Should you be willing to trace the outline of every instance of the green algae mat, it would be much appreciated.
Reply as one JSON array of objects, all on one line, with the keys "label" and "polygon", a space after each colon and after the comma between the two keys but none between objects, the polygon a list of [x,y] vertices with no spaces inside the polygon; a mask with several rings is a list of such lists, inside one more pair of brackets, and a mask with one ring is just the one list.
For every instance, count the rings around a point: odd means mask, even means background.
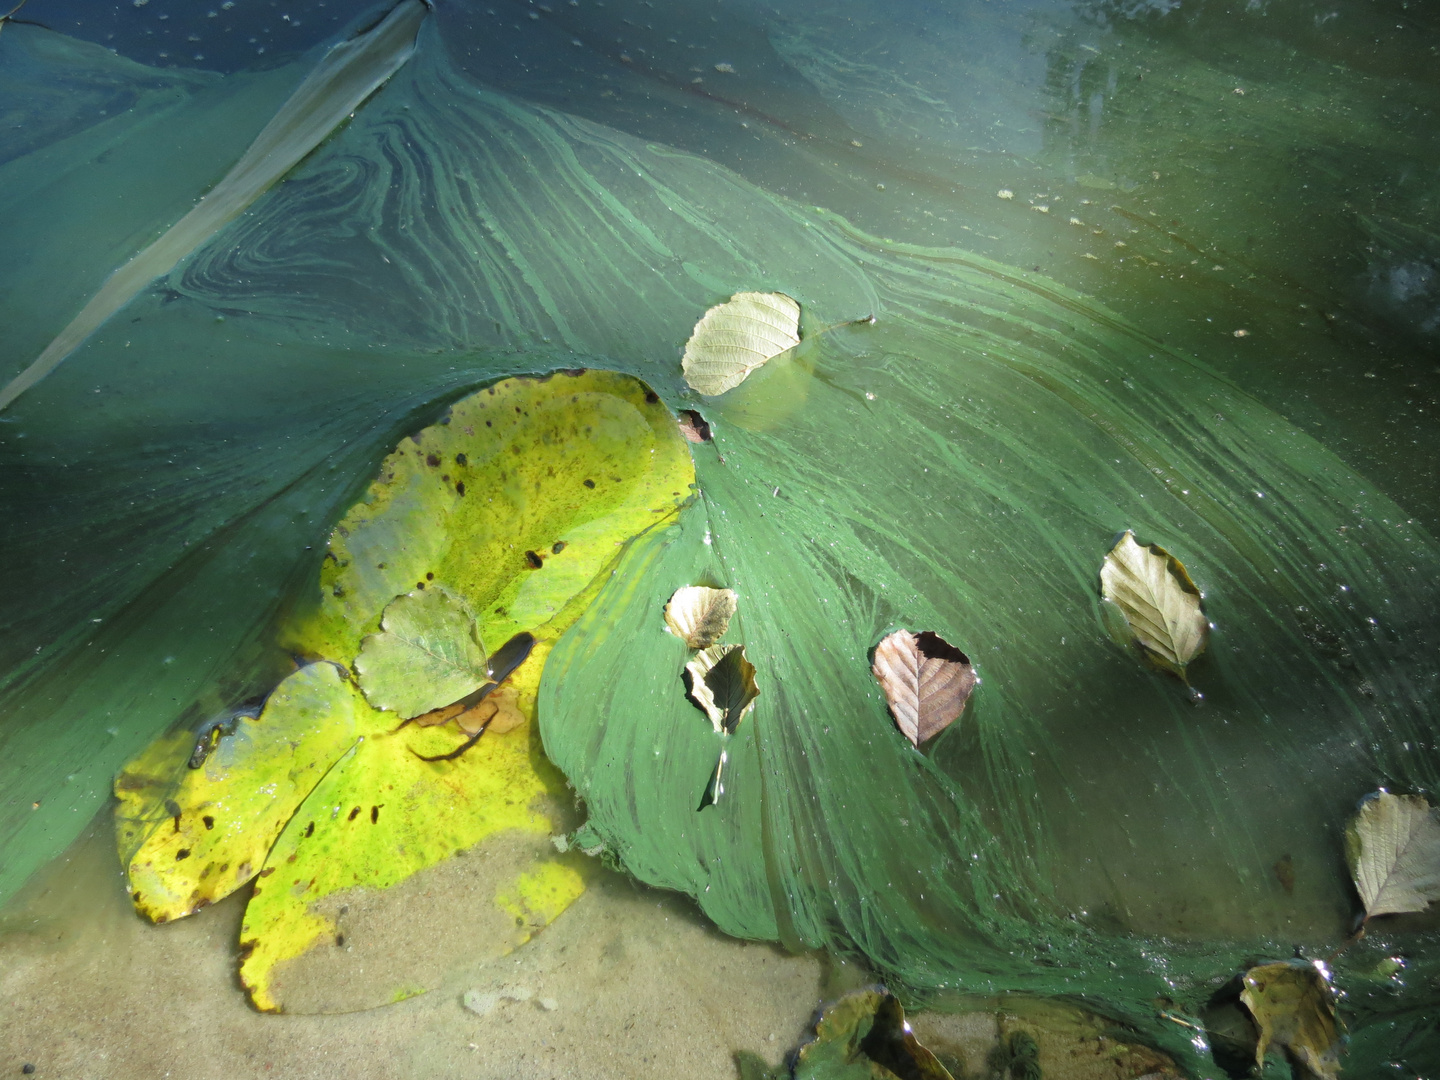
[{"label": "green algae mat", "polygon": [[[487,36],[484,12],[458,2],[427,20],[406,67],[278,185],[146,291],[8,409],[0,426],[6,590],[0,882],[11,892],[117,793],[122,853],[141,913],[168,921],[248,887],[241,975],[259,1007],[329,1012],[378,1005],[439,984],[439,955],[510,950],[564,910],[596,856],[644,882],[684,893],[726,934],[859,957],[908,1007],[1013,993],[1076,998],[1214,1077],[1222,1019],[1242,1007],[1240,977],[1294,956],[1329,962],[1349,1040],[1343,1076],[1390,1075],[1434,1057],[1435,915],[1382,909],[1390,877],[1425,880],[1405,858],[1345,857],[1357,801],[1381,788],[1405,802],[1417,837],[1435,800],[1434,523],[1423,321],[1364,299],[1428,256],[1422,210],[1404,183],[1430,144],[1395,124],[1373,85],[1307,53],[1267,84],[1272,39],[1246,33],[1247,76],[1156,31],[1041,21],[1006,45],[1042,76],[995,72],[966,43],[1003,39],[963,20],[888,67],[838,15],[738,13],[725,24],[623,3],[629,64],[599,49],[599,8],[535,19],[531,46]],[[8,23],[0,47],[46,86],[123,85],[134,106],[102,121],[43,117],[0,170],[0,247],[35,254],[0,270],[7,373],[37,357],[108,276],[224,176],[310,66],[219,79],[157,74],[77,46],[59,52]],[[699,386],[686,376],[718,361],[685,351],[709,313],[745,294],[770,298],[775,334]],[[694,586],[734,592],[734,614],[703,648],[671,631],[666,605]],[[737,51],[669,69],[693,29]],[[932,691],[962,669],[974,683],[941,725]],[[1110,87],[1109,108],[1141,133],[1091,119],[1082,89]],[[901,30],[858,2],[845,9],[888,47]],[[936,88],[961,56],[980,105]],[[1339,79],[1357,111],[1322,124]],[[893,670],[875,651],[887,639],[915,643]],[[560,90],[508,63],[523,52]],[[435,898],[473,896],[465,921]],[[174,131],[195,132],[193,152],[175,159]],[[913,693],[914,742],[896,725]]]}]

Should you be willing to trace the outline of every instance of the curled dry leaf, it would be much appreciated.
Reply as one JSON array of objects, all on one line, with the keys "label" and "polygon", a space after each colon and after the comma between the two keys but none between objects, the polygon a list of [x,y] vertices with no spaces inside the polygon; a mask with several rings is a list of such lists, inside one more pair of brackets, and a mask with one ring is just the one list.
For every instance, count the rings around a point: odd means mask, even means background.
[{"label": "curled dry leaf", "polygon": [[1208,622],[1202,610],[1200,592],[1179,560],[1157,545],[1140,545],[1128,529],[1107,555],[1101,567],[1102,596],[1122,610],[1129,628],[1149,659],[1185,680],[1188,665],[1204,651],[1208,640]]},{"label": "curled dry leaf", "polygon": [[872,672],[884,691],[892,714],[900,730],[917,747],[944,729],[960,716],[978,680],[967,655],[935,633],[927,631],[916,634],[906,630],[898,630],[884,638],[875,649]]},{"label": "curled dry leaf", "polygon": [[523,724],[525,719],[518,707],[515,692],[510,688],[504,686],[476,705],[460,713],[455,717],[457,726],[469,736],[475,736],[483,732],[489,735],[501,735],[513,730]]},{"label": "curled dry leaf", "polygon": [[1420,796],[1398,796],[1382,790],[1366,797],[1346,830],[1347,860],[1368,918],[1383,914],[1418,912],[1440,898],[1440,815]]},{"label": "curled dry leaf", "polygon": [[731,589],[717,589],[701,586],[689,586],[676,590],[665,607],[665,621],[670,632],[679,637],[692,649],[707,649],[723,636],[737,607],[737,596]]},{"label": "curled dry leaf", "polygon": [[710,308],[696,325],[684,351],[682,367],[688,385],[701,394],[711,396],[722,394],[743,382],[751,373],[769,360],[799,344],[799,303],[782,293],[740,292],[728,301]]},{"label": "curled dry leaf", "polygon": [[1255,1021],[1259,1034],[1256,1050],[1256,1073],[1263,1072],[1265,1055],[1271,1047],[1281,1048],[1311,1076],[1320,1080],[1337,1080],[1340,1068],[1341,1039],[1331,988],[1323,974],[1310,962],[1298,960],[1258,965],[1245,972],[1240,999]]},{"label": "curled dry leaf", "polygon": [[718,734],[733,735],[744,715],[753,705],[760,692],[756,680],[756,668],[746,659],[743,645],[713,645],[698,653],[685,669],[690,678],[690,698],[706,712]]},{"label": "curled dry leaf", "polygon": [[677,418],[679,429],[683,437],[690,443],[702,443],[711,441],[712,435],[710,425],[700,413],[694,410],[681,410]]},{"label": "curled dry leaf", "polygon": [[796,1051],[793,1076],[807,1080],[819,1080],[824,1077],[903,1077],[907,1080],[953,1080],[940,1060],[916,1038],[899,1001],[884,987],[876,985],[855,991],[823,1006],[816,1019],[813,1038]]}]

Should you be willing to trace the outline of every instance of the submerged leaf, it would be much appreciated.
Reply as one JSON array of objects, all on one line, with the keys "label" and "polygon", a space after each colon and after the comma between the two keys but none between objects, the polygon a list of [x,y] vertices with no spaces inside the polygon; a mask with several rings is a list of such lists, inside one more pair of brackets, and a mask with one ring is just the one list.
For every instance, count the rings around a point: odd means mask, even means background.
[{"label": "submerged leaf", "polygon": [[[340,757],[291,818],[271,850],[242,921],[240,978],[256,1007],[264,1011],[338,1012],[377,1006],[433,987],[457,946],[474,956],[503,955],[529,938],[583,891],[584,880],[554,852],[548,837],[564,824],[564,779],[522,738],[483,738],[455,760],[429,764],[417,755],[443,753],[455,744],[455,734],[443,727],[394,729],[382,713],[371,714],[382,725]],[[541,664],[531,661],[517,671],[509,707],[532,718]],[[445,894],[466,896],[464,914],[437,912],[434,920],[419,917],[429,891]],[[444,861],[467,848],[471,853],[448,870]],[[536,646],[540,661],[551,640]],[[476,847],[494,836],[494,846]]]},{"label": "submerged leaf", "polygon": [[692,389],[706,396],[719,395],[737,386],[765,362],[799,344],[799,303],[783,293],[740,292],[728,301],[710,308],[697,324],[685,348],[681,365],[687,382]]},{"label": "submerged leaf", "polygon": [[1257,1072],[1264,1070],[1264,1058],[1271,1047],[1281,1048],[1311,1076],[1320,1080],[1335,1080],[1339,1073],[1341,1041],[1331,988],[1324,976],[1311,962],[1296,960],[1259,965],[1245,972],[1240,999],[1255,1021],[1259,1031],[1256,1058]]},{"label": "submerged leaf", "polygon": [[686,667],[690,682],[690,697],[704,710],[714,726],[716,733],[730,735],[734,733],[743,717],[760,693],[756,680],[756,668],[746,658],[743,645],[714,645],[701,651]]},{"label": "submerged leaf", "polygon": [[946,728],[960,716],[978,680],[966,655],[935,633],[927,631],[916,634],[906,630],[898,630],[884,638],[875,649],[872,672],[884,691],[897,726],[914,745],[918,746]]},{"label": "submerged leaf", "polygon": [[672,413],[637,379],[609,372],[583,371],[546,378],[509,378],[456,403],[445,419],[404,440],[383,462],[376,480],[333,530],[321,576],[321,604],[309,619],[285,628],[283,643],[295,653],[350,661],[393,599],[425,582],[427,591],[438,586],[463,599],[480,617],[480,640],[493,650],[519,632],[535,632],[593,585],[627,539],[669,519],[690,492],[694,469]]},{"label": "submerged leaf", "polygon": [[1440,900],[1440,814],[1420,796],[1398,796],[1382,790],[1367,797],[1346,829],[1347,861],[1369,918],[1385,914],[1423,911],[1432,901]]},{"label": "submerged leaf", "polygon": [[793,1074],[796,1080],[954,1080],[937,1058],[913,1035],[900,1002],[883,987],[875,986],[851,993],[823,1007],[815,1022],[813,1039],[796,1052]]},{"label": "submerged leaf", "polygon": [[1133,531],[1127,530],[1105,558],[1101,571],[1102,596],[1118,606],[1146,656],[1161,667],[1185,679],[1186,667],[1204,651],[1208,638],[1208,622],[1202,610],[1200,593],[1182,563],[1157,545],[1142,546],[1136,542]]},{"label": "submerged leaf", "polygon": [[381,633],[367,636],[355,664],[362,690],[373,706],[410,719],[460,699],[489,681],[484,649],[476,638],[474,617],[463,601],[438,587],[399,596],[384,610]]},{"label": "submerged leaf", "polygon": [[358,738],[357,718],[370,710],[334,664],[319,663],[297,670],[272,693],[258,718],[241,717],[232,733],[222,736],[201,766],[192,769],[185,755],[188,739],[161,740],[129,764],[116,778],[117,814],[132,901],[140,914],[157,923],[185,916],[228,895],[258,873],[272,844],[299,805],[335,760]]},{"label": "submerged leaf", "polygon": [[689,586],[676,590],[665,607],[665,620],[670,631],[683,640],[689,648],[700,650],[707,649],[723,636],[737,607],[737,595],[731,589],[717,589],[701,586]]}]

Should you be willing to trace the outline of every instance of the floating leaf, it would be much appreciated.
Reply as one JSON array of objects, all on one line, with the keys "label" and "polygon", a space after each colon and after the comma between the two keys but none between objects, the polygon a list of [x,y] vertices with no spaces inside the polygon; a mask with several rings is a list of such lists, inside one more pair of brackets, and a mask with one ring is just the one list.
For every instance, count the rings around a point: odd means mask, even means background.
[{"label": "floating leaf", "polygon": [[1148,658],[1161,667],[1185,679],[1187,666],[1204,651],[1208,638],[1208,622],[1202,610],[1200,593],[1182,563],[1157,545],[1142,546],[1136,542],[1133,532],[1127,530],[1107,555],[1101,569],[1102,595],[1117,606]]},{"label": "floating leaf", "polygon": [[1391,913],[1420,912],[1440,897],[1440,817],[1422,796],[1396,796],[1383,790],[1366,797],[1346,830],[1347,859],[1368,918]]},{"label": "floating leaf", "polygon": [[475,636],[475,618],[463,601],[439,587],[399,595],[384,611],[381,633],[367,636],[355,664],[361,687],[372,706],[409,719],[469,695],[490,679],[484,650]]},{"label": "floating leaf", "polygon": [[900,1001],[883,987],[876,986],[850,993],[822,1008],[815,1022],[813,1040],[801,1046],[795,1056],[793,1075],[796,1080],[951,1080],[951,1074],[912,1033]]},{"label": "floating leaf", "polygon": [[739,385],[755,370],[772,358],[799,344],[799,303],[782,293],[740,292],[728,301],[710,308],[697,324],[686,346],[682,360],[682,369],[689,387],[706,396],[719,395]]},{"label": "floating leaf", "polygon": [[690,696],[706,713],[718,734],[732,735],[760,693],[756,680],[756,669],[745,656],[743,645],[714,645],[701,651],[686,667],[690,682]]},{"label": "floating leaf", "polygon": [[1282,1048],[1312,1076],[1321,1080],[1334,1080],[1339,1075],[1341,1042],[1331,988],[1323,974],[1310,962],[1298,960],[1258,965],[1244,974],[1240,999],[1255,1021],[1259,1031],[1255,1060],[1257,1072],[1264,1071],[1264,1057],[1272,1046]]},{"label": "floating leaf", "polygon": [[117,821],[123,844],[131,899],[139,913],[157,924],[187,915],[228,895],[258,873],[271,846],[294,811],[336,759],[357,740],[357,716],[370,710],[335,665],[319,662],[293,673],[272,693],[258,718],[240,717],[233,733],[222,736],[200,768],[188,768],[189,732],[177,739],[160,740],[116,776]]},{"label": "floating leaf", "polygon": [[875,649],[872,671],[884,691],[892,714],[900,730],[917,747],[953,723],[961,714],[978,680],[967,655],[933,632],[927,631],[917,634],[901,629],[885,637]]},{"label": "floating leaf", "polygon": [[733,590],[712,588],[701,586],[688,586],[675,591],[665,608],[665,620],[670,631],[683,640],[689,648],[700,650],[707,649],[723,636],[736,609],[737,597]]}]

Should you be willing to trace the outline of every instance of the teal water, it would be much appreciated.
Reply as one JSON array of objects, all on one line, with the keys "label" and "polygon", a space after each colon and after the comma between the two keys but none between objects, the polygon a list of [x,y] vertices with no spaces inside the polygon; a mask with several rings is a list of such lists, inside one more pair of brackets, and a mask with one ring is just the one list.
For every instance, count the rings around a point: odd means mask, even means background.
[{"label": "teal water", "polygon": [[[586,735],[597,690],[622,714],[662,688],[643,601],[613,589],[571,639],[565,682],[551,681],[546,746],[575,780],[614,754],[634,775],[585,793],[599,830],[645,880],[687,891],[728,932],[860,952],[921,992],[1020,990],[1085,996],[1143,1026],[1145,1001],[1163,993],[1193,1007],[1247,955],[1325,954],[1345,938],[1354,909],[1338,835],[1357,798],[1381,785],[1425,793],[1435,784],[1434,694],[1440,225],[1436,217],[1436,24],[1417,4],[750,4],[446,5],[428,23],[416,58],[286,182],[116,317],[0,422],[5,533],[0,881],[9,894],[105,808],[111,774],[162,729],[270,687],[289,662],[268,644],[273,621],[308,595],[326,533],[391,445],[466,390],[510,373],[596,365],[640,374],[674,407],[688,407],[677,354],[699,313],[738,288],[783,289],[820,325],[875,313],[875,327],[829,335],[811,373],[751,407],[717,406],[718,445],[696,450],[703,499],[637,581],[646,598],[704,569],[756,602],[744,633],[772,662],[773,693],[753,725],[755,825],[719,874],[692,866],[688,824],[658,805],[641,850],[603,812],[645,784],[646,728],[608,723],[606,748]],[[116,266],[176,219],[238,156],[309,65],[227,75],[140,66],[32,27],[0,32],[3,181],[4,372],[24,367]],[[1196,707],[1113,645],[1095,603],[1095,574],[1111,534],[1129,526],[1186,559],[1217,627]],[[881,715],[862,655],[888,624],[944,623],[981,666],[982,694],[916,777],[911,759],[857,755]],[[1419,1075],[1434,1064],[1433,926],[1402,920],[1350,955],[1351,1075]],[[884,815],[936,815],[922,854],[944,901],[893,892]],[[1389,950],[1412,958],[1404,986],[1358,974]],[[895,788],[856,779],[856,761],[893,767]],[[759,835],[772,849],[739,868]],[[1147,1036],[1185,1051],[1156,1021]],[[859,905],[891,905],[872,925]]]}]

